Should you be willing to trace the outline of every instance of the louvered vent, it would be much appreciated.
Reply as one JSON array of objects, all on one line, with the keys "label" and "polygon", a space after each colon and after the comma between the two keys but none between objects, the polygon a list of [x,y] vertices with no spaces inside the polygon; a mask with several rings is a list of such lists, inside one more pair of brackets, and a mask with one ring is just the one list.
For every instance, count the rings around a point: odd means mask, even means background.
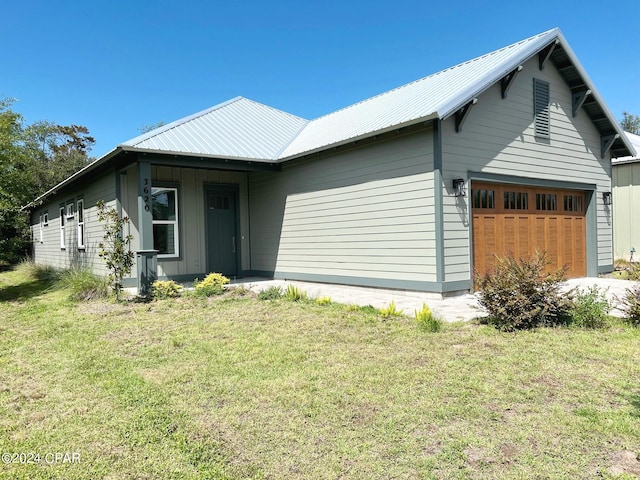
[{"label": "louvered vent", "polygon": [[549,83],[535,79],[534,80],[534,122],[535,136],[549,138],[550,136],[550,125],[549,92]]}]

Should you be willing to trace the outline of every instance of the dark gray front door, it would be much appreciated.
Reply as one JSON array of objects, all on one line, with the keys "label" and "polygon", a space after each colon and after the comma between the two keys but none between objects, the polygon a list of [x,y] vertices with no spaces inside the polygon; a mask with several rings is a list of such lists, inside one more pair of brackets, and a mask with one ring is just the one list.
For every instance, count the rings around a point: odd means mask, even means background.
[{"label": "dark gray front door", "polygon": [[235,191],[226,189],[210,189],[206,191],[207,207],[208,271],[220,273],[226,276],[235,276],[237,272],[237,243],[236,220],[236,208]]}]

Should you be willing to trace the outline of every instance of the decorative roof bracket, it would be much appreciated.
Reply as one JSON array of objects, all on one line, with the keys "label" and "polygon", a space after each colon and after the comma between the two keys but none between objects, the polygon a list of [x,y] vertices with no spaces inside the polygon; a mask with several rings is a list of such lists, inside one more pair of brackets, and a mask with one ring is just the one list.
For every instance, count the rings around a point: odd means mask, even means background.
[{"label": "decorative roof bracket", "polygon": [[501,94],[503,99],[507,98],[507,93],[513,82],[513,81],[518,73],[523,70],[523,66],[519,65],[518,67],[509,73],[501,79]]},{"label": "decorative roof bracket", "polygon": [[573,117],[576,117],[578,110],[582,107],[587,97],[593,92],[589,89],[587,89],[582,91],[578,92],[572,94],[572,111]]},{"label": "decorative roof bracket", "polygon": [[472,106],[478,102],[478,98],[473,98],[473,99],[457,111],[455,113],[455,128],[456,134],[460,132],[463,124]]},{"label": "decorative roof bracket", "polygon": [[619,134],[613,134],[609,135],[603,136],[601,138],[601,158],[604,159],[607,153],[611,148],[613,144],[620,136]]},{"label": "decorative roof bracket", "polygon": [[554,42],[538,53],[539,59],[539,70],[543,70],[546,62],[550,57],[558,44],[561,42],[557,38]]}]

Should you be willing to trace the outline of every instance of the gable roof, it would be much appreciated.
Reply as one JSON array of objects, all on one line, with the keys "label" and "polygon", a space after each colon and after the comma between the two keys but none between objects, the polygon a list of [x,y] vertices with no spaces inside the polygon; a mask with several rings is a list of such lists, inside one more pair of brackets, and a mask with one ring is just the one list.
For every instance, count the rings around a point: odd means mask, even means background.
[{"label": "gable roof", "polygon": [[125,150],[146,151],[270,162],[281,162],[385,132],[437,118],[446,119],[473,99],[544,49],[554,45],[550,58],[573,91],[590,89],[590,94],[582,107],[603,135],[619,135],[611,149],[612,156],[626,155],[632,151],[615,119],[609,111],[559,29],[555,28],[399,87],[310,121],[240,97],[185,118],[124,143],[120,147]]},{"label": "gable roof", "polygon": [[113,150],[51,189],[29,205],[34,205],[53,193],[119,158],[122,152],[154,153],[275,164],[383,133],[434,119],[446,119],[525,62],[542,52],[549,52],[549,58],[574,93],[590,91],[581,107],[602,135],[614,138],[610,151],[613,158],[635,155],[634,148],[611,113],[559,29],[555,28],[354,104],[311,121],[242,97],[238,97],[141,135],[119,145]]},{"label": "gable roof", "polygon": [[632,163],[640,162],[640,135],[638,135],[625,131],[624,134],[635,150],[635,155],[631,155],[623,157],[615,158],[612,161],[613,164]]}]

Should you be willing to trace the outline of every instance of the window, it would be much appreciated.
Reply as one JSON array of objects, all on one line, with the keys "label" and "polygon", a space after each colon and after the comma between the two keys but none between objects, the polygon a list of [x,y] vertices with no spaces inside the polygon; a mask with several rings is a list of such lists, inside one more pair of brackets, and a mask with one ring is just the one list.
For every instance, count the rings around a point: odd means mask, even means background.
[{"label": "window", "polygon": [[159,257],[179,257],[178,210],[178,201],[177,188],[161,187],[152,187],[152,204],[153,226],[154,249],[158,250]]},{"label": "window", "polygon": [[519,210],[528,210],[528,192],[510,192],[504,191],[504,209]]},{"label": "window", "polygon": [[73,203],[68,203],[66,207],[66,215],[68,219],[70,219],[74,217],[74,207]]},{"label": "window", "polygon": [[556,194],[544,194],[536,193],[536,209],[546,211],[557,211],[557,198]]},{"label": "window", "polygon": [[564,210],[574,212],[582,212],[582,195],[564,195]]},{"label": "window", "polygon": [[48,226],[48,212],[44,212],[43,215],[43,226],[46,227]]},{"label": "window", "polygon": [[479,190],[472,190],[473,204],[473,208],[486,208],[491,209],[495,208],[494,196],[494,190],[488,190],[483,189]]},{"label": "window", "polygon": [[41,213],[39,216],[39,242],[42,243],[43,243],[43,230],[44,214]]},{"label": "window", "polygon": [[85,249],[85,238],[84,217],[83,200],[78,200],[76,205],[77,219],[77,233],[78,249]]},{"label": "window", "polygon": [[534,89],[533,93],[534,103],[534,132],[537,137],[550,138],[550,104],[549,83],[539,80],[534,78]]},{"label": "window", "polygon": [[65,235],[65,226],[66,222],[65,213],[65,207],[61,205],[60,212],[60,246],[61,250],[66,248]]}]

